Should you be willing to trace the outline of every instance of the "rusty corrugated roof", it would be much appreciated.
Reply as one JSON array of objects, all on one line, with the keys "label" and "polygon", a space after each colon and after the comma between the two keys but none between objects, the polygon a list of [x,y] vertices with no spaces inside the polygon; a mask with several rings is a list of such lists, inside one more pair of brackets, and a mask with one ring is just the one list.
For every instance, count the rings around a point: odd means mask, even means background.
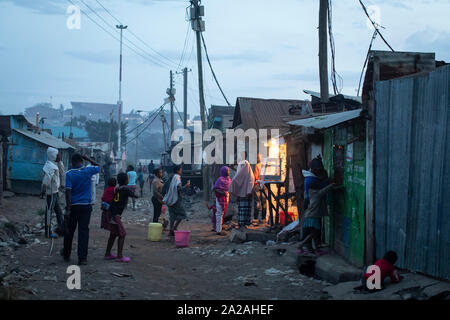
[{"label": "rusty corrugated roof", "polygon": [[[292,100],[270,99],[248,98],[241,97],[237,99],[233,123],[233,128],[239,127],[245,130],[250,128],[261,129],[280,129],[280,132],[289,130],[289,126],[287,122],[298,119],[299,116],[308,114],[310,109],[310,102],[303,100]],[[302,109],[302,114],[290,114],[289,110],[297,105]]]}]

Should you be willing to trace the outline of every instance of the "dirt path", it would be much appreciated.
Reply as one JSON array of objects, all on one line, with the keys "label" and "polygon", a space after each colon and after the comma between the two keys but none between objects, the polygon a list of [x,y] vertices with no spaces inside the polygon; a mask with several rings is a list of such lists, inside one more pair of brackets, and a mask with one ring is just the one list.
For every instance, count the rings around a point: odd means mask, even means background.
[{"label": "dirt path", "polygon": [[[0,247],[0,270],[7,274],[1,285],[13,288],[13,297],[17,299],[214,299],[316,299],[325,298],[322,289],[326,286],[323,282],[300,275],[295,265],[295,247],[291,246],[285,255],[281,256],[276,251],[262,243],[233,244],[229,242],[228,237],[218,236],[210,231],[209,215],[201,200],[192,198],[192,203],[188,209],[189,220],[181,224],[180,229],[191,230],[190,248],[176,249],[172,239],[164,232],[162,242],[151,242],[147,240],[147,228],[152,210],[148,195],[144,194],[144,198],[139,200],[136,212],[129,209],[123,215],[128,234],[125,244],[124,253],[132,259],[132,263],[126,264],[103,260],[108,233],[99,228],[100,212],[97,205],[91,220],[88,265],[81,267],[82,290],[68,290],[66,284],[67,276],[66,271],[68,266],[77,262],[75,248],[71,263],[65,263],[57,253],[62,246],[62,239],[56,239],[54,254],[48,257],[49,242],[41,235],[32,235],[27,237],[28,245]],[[37,213],[43,205],[43,201],[36,197],[15,197],[4,200],[0,215],[5,217],[11,222],[33,226],[40,222],[41,218]],[[112,273],[125,275],[120,278]],[[99,189],[97,197],[102,193]]]}]

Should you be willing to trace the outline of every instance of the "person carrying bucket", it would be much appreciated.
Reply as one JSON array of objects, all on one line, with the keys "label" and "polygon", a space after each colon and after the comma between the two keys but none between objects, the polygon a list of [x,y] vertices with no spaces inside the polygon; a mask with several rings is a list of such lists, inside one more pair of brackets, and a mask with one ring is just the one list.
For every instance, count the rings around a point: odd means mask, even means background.
[{"label": "person carrying bucket", "polygon": [[183,188],[181,180],[182,168],[181,166],[175,166],[173,171],[174,175],[172,178],[168,191],[164,197],[163,202],[169,207],[170,229],[169,236],[173,236],[176,234],[174,232],[178,227],[182,220],[187,218],[186,212],[182,200],[181,193],[182,189],[186,188],[190,186],[190,182],[188,182]]}]

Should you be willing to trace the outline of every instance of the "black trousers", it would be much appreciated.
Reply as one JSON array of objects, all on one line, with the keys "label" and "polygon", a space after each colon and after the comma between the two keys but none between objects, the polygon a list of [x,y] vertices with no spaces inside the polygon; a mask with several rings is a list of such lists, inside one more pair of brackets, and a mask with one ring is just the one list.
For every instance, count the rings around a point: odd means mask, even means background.
[{"label": "black trousers", "polygon": [[89,232],[89,226],[91,215],[92,209],[92,205],[72,205],[71,208],[70,215],[66,218],[67,231],[64,238],[64,247],[63,251],[66,258],[70,257],[72,248],[73,237],[78,225],[78,246],[77,250],[78,256],[79,261],[83,261],[87,259],[88,252]]},{"label": "black trousers", "polygon": [[252,193],[254,194],[253,201],[254,218],[256,221],[259,217],[259,215],[261,215],[261,219],[265,221],[267,213],[266,203],[266,199],[264,196],[263,191],[259,188]]},{"label": "black trousers", "polygon": [[54,211],[56,215],[58,226],[62,227],[63,221],[63,213],[59,204],[59,193],[54,193],[53,196],[48,194],[46,198],[48,211],[46,214],[50,214]]},{"label": "black trousers", "polygon": [[157,223],[161,214],[162,206],[162,204],[158,201],[156,197],[152,197],[152,201],[154,210],[153,221],[155,223]]}]

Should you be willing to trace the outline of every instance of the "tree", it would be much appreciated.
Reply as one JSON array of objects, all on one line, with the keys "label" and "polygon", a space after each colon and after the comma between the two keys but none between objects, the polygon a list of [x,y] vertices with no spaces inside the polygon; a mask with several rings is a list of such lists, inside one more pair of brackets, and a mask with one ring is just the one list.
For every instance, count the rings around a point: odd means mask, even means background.
[{"label": "tree", "polygon": [[71,126],[76,127],[82,129],[83,129],[87,120],[87,117],[83,115],[79,116],[81,117],[74,117],[72,120],[65,123],[64,126]]},{"label": "tree", "polygon": [[[110,122],[100,120],[96,121],[89,120],[84,123],[84,128],[88,134],[89,139],[94,142],[109,142]],[[114,145],[114,149],[118,148],[117,147],[118,141],[118,133],[117,135],[118,127],[118,123],[114,121],[112,127],[111,141],[112,141]],[[121,136],[122,144],[125,144],[127,141],[126,130],[127,132],[127,123],[122,121],[121,128]]]}]

